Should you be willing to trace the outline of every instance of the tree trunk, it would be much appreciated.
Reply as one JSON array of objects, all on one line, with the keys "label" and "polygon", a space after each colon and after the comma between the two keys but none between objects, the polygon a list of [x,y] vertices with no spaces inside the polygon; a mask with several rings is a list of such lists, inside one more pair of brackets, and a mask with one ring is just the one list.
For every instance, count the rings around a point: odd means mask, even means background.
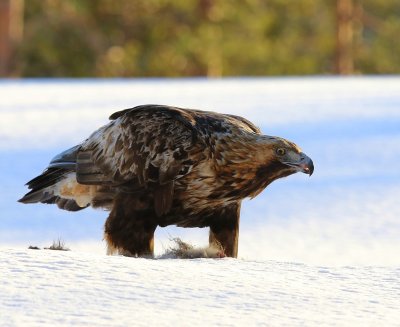
[{"label": "tree trunk", "polygon": [[336,55],[336,73],[342,75],[348,75],[354,73],[353,46],[353,0],[337,0],[336,5],[337,28],[337,32]]},{"label": "tree trunk", "polygon": [[23,16],[24,0],[0,0],[0,76],[10,76],[13,72],[12,58],[14,50],[13,47],[21,41],[23,32]]}]

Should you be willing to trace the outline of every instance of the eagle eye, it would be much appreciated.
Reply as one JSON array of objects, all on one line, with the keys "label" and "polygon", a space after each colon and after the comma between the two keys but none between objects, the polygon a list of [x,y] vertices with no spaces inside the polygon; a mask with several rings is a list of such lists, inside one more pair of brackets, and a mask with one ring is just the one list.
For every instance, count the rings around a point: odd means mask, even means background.
[{"label": "eagle eye", "polygon": [[281,156],[285,155],[286,151],[284,148],[278,148],[276,151],[276,153],[280,156]]}]

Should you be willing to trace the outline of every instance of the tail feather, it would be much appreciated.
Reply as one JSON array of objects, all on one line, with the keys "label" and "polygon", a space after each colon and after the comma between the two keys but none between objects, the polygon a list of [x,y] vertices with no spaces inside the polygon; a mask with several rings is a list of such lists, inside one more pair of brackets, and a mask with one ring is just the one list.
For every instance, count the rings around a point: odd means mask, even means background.
[{"label": "tail feather", "polygon": [[28,182],[27,183],[28,188],[33,190],[38,189],[42,189],[55,184],[56,183],[60,180],[64,178],[64,176],[70,172],[72,171],[60,168],[48,168],[40,175],[34,178]]},{"label": "tail feather", "polygon": [[54,194],[54,188],[55,184],[65,178],[72,170],[60,168],[48,168],[47,170],[27,183],[28,187],[31,191],[26,194],[20,199],[17,201],[26,204],[31,203],[35,203],[56,204],[61,209],[72,211],[76,211],[84,209],[86,207],[80,207],[74,200],[70,199],[65,199],[58,196]]},{"label": "tail feather", "polygon": [[40,190],[33,190],[24,195],[21,199],[18,200],[18,202],[29,204],[27,203],[35,203],[39,202],[44,203],[55,203],[53,202],[49,202],[53,197],[54,199],[54,194],[42,189],[38,189]]},{"label": "tail feather", "polygon": [[19,200],[19,202],[26,203],[30,203],[43,202],[48,200],[55,195],[52,192],[51,187],[59,181],[65,178],[65,177],[70,171],[65,169],[59,168],[49,168],[40,175],[36,177],[27,183],[28,188],[32,190]]},{"label": "tail feather", "polygon": [[56,204],[59,208],[70,211],[77,211],[85,208],[78,205],[77,202],[73,199],[61,197],[57,192],[57,184],[61,181],[71,176],[70,174],[75,172],[76,166],[76,157],[80,147],[79,145],[65,151],[53,158],[46,170],[40,175],[32,179],[26,184],[30,190],[30,191],[17,201],[24,203],[36,203],[38,202],[48,204]]},{"label": "tail feather", "polygon": [[60,196],[54,195],[53,189],[50,187],[54,184],[51,184],[49,188],[34,189],[26,194],[20,199],[17,201],[26,204],[36,203],[40,202],[46,204],[55,204],[61,209],[69,211],[77,211],[87,208],[85,207],[81,207],[77,204],[75,200],[62,198]]}]

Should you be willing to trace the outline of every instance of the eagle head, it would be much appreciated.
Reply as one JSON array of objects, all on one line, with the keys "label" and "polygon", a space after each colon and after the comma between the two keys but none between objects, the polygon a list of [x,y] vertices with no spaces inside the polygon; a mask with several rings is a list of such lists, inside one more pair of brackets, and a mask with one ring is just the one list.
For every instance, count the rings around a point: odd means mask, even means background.
[{"label": "eagle head", "polygon": [[259,136],[257,143],[258,145],[258,150],[255,155],[251,159],[256,167],[255,171],[255,175],[251,182],[246,187],[247,194],[252,198],[259,194],[266,186],[276,180],[293,174],[299,172],[305,173],[311,176],[314,170],[314,165],[312,160],[294,143],[280,137],[264,136]]},{"label": "eagle head", "polygon": [[270,149],[272,157],[273,157],[272,162],[277,162],[281,164],[283,169],[288,171],[292,173],[301,172],[308,174],[310,177],[313,173],[314,169],[314,165],[312,160],[294,143],[289,141],[282,138],[274,137]]}]

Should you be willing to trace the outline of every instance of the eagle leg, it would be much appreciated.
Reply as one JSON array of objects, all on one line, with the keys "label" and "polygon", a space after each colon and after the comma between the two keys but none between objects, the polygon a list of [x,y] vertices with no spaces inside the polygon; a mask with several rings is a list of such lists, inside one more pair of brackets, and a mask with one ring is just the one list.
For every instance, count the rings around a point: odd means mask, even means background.
[{"label": "eagle leg", "polygon": [[238,250],[239,228],[240,207],[240,203],[237,203],[224,208],[223,208],[220,213],[218,217],[213,217],[212,222],[210,225],[209,241],[209,245],[212,246],[222,247],[226,256],[231,257],[237,258]]},{"label": "eagle leg", "polygon": [[107,254],[111,255],[116,253],[127,256],[140,257],[153,257],[154,253],[154,235],[157,225],[154,221],[155,215],[153,210],[148,209],[145,200],[135,198],[128,194],[120,194],[115,198],[113,207],[107,220],[106,219],[104,238],[106,240],[108,249]]}]

